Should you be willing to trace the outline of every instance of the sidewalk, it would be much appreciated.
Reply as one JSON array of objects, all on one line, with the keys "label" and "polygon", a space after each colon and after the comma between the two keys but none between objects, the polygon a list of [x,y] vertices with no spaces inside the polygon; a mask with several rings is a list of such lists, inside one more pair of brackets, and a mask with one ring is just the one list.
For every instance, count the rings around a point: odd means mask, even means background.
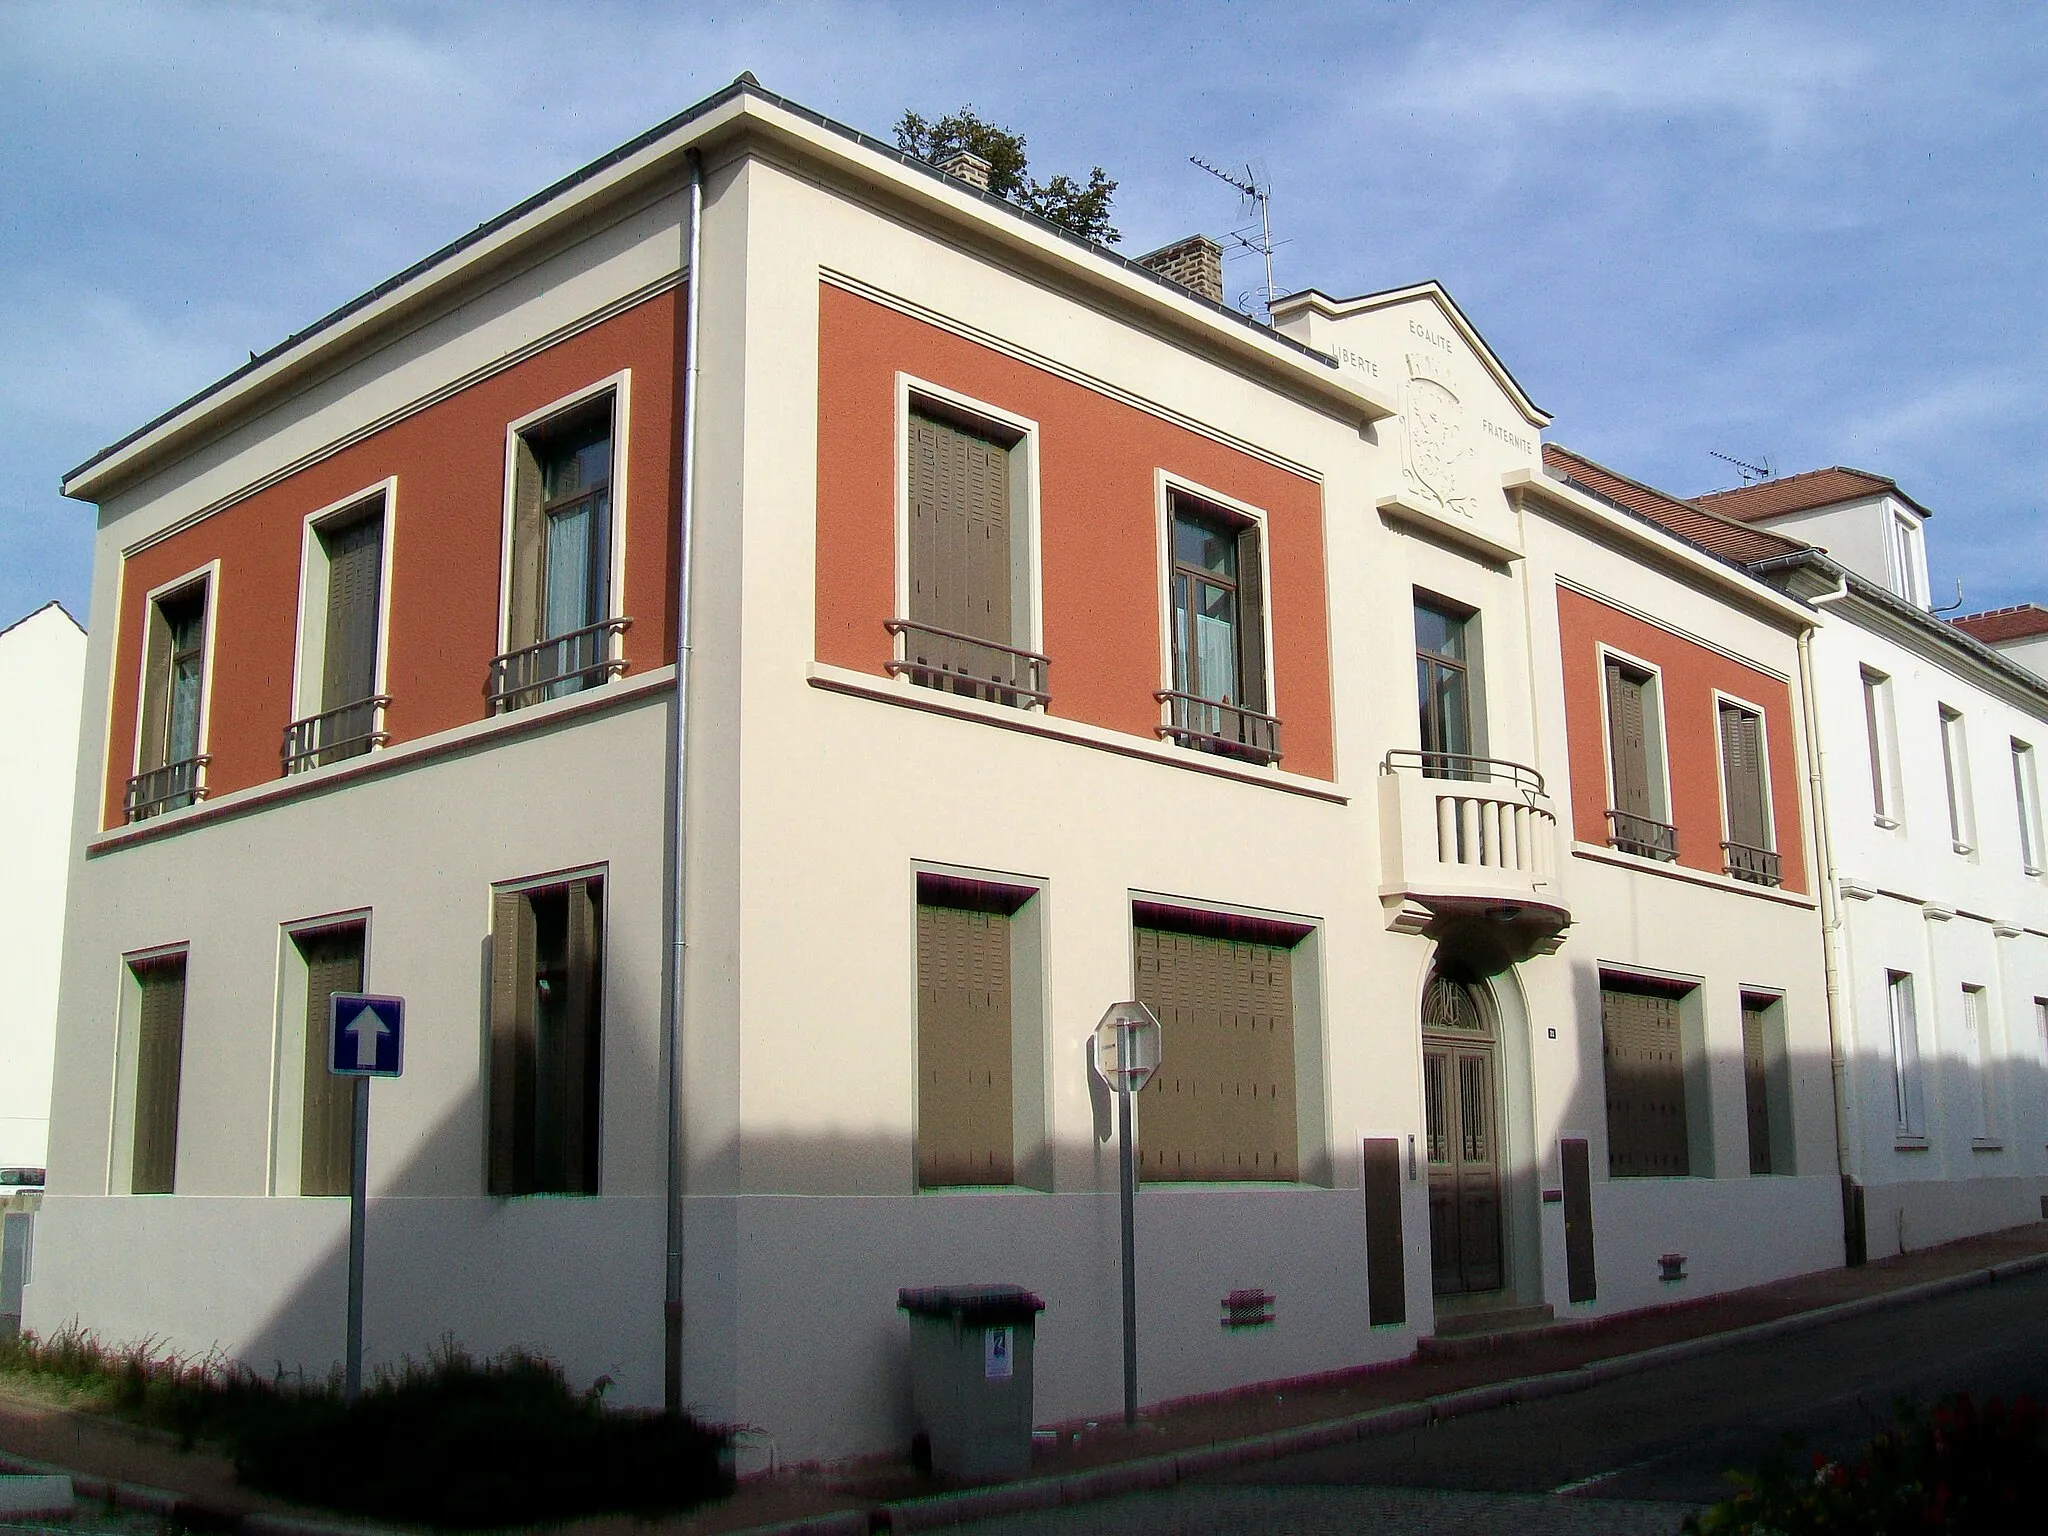
[{"label": "sidewalk", "polygon": [[[800,1468],[748,1480],[731,1498],[687,1517],[656,1523],[663,1536],[705,1536],[726,1532],[855,1532],[917,1529],[1170,1485],[1186,1478],[1501,1405],[1574,1391],[1611,1377],[1756,1336],[1822,1325],[1841,1316],[1913,1301],[2048,1265],[2048,1223],[2039,1223],[1873,1263],[1860,1269],[1836,1269],[1693,1302],[1605,1319],[1561,1322],[1489,1338],[1460,1338],[1452,1348],[1387,1365],[1154,1405],[1131,1432],[1117,1419],[1048,1425],[1038,1436],[1030,1479],[993,1488],[952,1489],[887,1459],[827,1468]],[[315,1524],[332,1528],[356,1523],[322,1512],[292,1509],[237,1487],[225,1458],[203,1452],[183,1453],[164,1436],[0,1395],[0,1470],[70,1470],[98,1483],[129,1485],[129,1505],[176,1512],[190,1523],[282,1536]],[[619,1518],[583,1521],[564,1529],[580,1536],[650,1536],[649,1524]]]}]

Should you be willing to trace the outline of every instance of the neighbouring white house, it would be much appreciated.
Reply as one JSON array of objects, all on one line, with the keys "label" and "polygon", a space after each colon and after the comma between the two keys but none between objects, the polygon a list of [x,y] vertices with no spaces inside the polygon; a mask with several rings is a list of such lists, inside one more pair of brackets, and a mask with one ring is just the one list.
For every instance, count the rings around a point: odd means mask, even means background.
[{"label": "neighbouring white house", "polygon": [[86,651],[86,633],[60,604],[53,601],[0,631],[0,714],[9,724],[0,741],[0,867],[9,875],[0,892],[0,1079],[0,1170],[14,1183],[40,1183],[39,1171],[46,1163],[61,951]]},{"label": "neighbouring white house", "polygon": [[1956,628],[2044,678],[2048,680],[2048,608],[2029,602],[1957,617],[1949,621]]}]

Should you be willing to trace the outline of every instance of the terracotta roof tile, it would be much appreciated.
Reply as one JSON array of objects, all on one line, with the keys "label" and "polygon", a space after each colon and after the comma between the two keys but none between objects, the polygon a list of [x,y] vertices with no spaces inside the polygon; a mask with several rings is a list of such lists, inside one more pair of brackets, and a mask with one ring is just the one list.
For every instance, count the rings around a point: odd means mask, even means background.
[{"label": "terracotta roof tile", "polygon": [[1730,518],[1746,522],[1887,494],[1897,497],[1923,516],[1931,515],[1899,490],[1895,480],[1853,468],[1834,466],[1695,497],[1696,502]]},{"label": "terracotta roof tile", "polygon": [[1600,499],[1626,509],[1727,560],[1744,564],[1809,548],[1805,542],[1755,528],[1694,503],[1673,497],[1622,475],[1557,444],[1545,442],[1543,453],[1546,468]]},{"label": "terracotta roof tile", "polygon": [[2031,602],[1958,617],[1950,621],[1957,629],[1986,644],[2048,634],[2048,610]]}]

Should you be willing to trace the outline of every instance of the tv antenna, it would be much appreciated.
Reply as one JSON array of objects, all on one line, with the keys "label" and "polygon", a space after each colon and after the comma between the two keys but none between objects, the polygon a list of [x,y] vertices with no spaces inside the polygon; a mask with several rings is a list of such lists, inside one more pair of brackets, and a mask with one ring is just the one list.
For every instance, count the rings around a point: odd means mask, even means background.
[{"label": "tv antenna", "polygon": [[1242,177],[1225,171],[1195,156],[1189,156],[1190,162],[1235,189],[1243,199],[1251,204],[1258,217],[1258,234],[1254,239],[1247,230],[1231,231],[1229,237],[1245,250],[1260,256],[1263,260],[1265,277],[1265,308],[1270,319],[1271,305],[1277,296],[1273,275],[1273,253],[1276,247],[1271,235],[1270,220],[1270,184],[1262,185],[1249,163]]},{"label": "tv antenna", "polygon": [[1709,450],[1710,455],[1736,468],[1741,476],[1743,486],[1771,479],[1774,474],[1766,455],[1761,465],[1752,464],[1714,450]]}]

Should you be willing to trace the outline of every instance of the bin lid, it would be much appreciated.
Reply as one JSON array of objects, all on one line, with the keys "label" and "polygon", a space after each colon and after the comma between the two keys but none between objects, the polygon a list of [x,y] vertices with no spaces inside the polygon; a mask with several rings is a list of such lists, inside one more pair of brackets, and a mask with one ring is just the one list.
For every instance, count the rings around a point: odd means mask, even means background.
[{"label": "bin lid", "polygon": [[914,1316],[948,1320],[967,1325],[998,1326],[1009,1324],[1031,1324],[1046,1303],[1020,1286],[1002,1284],[905,1288],[898,1291],[898,1308]]}]

